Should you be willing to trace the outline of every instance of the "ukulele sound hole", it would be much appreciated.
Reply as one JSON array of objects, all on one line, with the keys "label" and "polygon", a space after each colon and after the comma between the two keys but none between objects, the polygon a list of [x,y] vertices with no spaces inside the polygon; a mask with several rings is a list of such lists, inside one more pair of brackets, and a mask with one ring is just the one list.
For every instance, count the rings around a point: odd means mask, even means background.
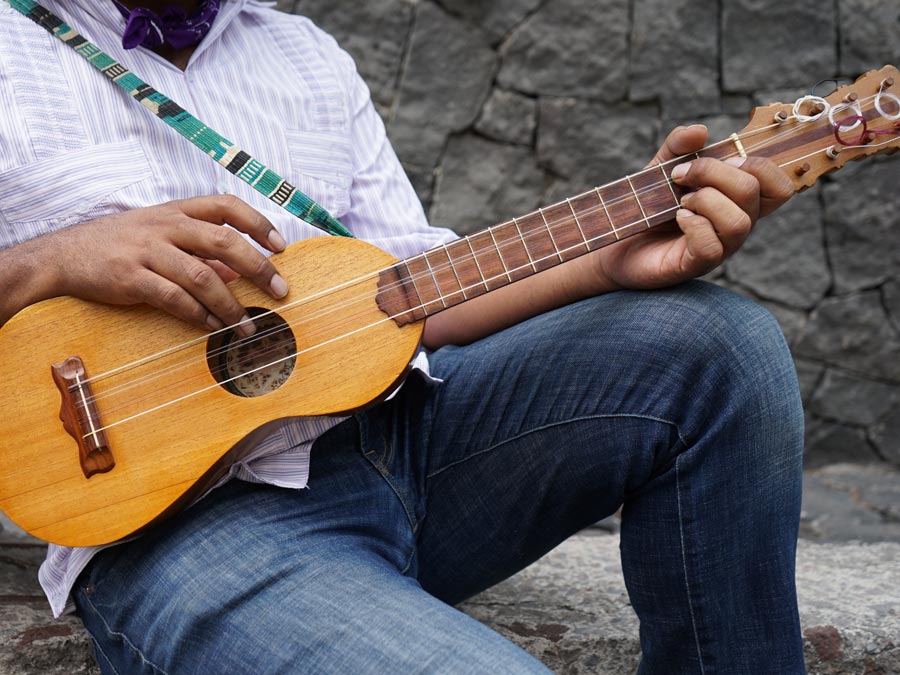
[{"label": "ukulele sound hole", "polygon": [[295,339],[290,327],[279,315],[263,308],[248,308],[248,313],[254,320],[256,331],[251,337],[242,337],[232,330],[212,334],[207,343],[207,362],[214,379],[229,393],[244,397],[258,397],[274,392],[288,380],[295,366],[297,348]]}]

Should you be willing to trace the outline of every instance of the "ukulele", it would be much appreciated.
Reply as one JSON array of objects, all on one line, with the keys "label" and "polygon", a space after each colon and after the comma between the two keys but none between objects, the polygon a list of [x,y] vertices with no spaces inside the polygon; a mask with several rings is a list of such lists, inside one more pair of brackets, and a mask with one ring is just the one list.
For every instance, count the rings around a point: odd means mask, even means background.
[{"label": "ukulele", "polygon": [[118,307],[59,297],[25,308],[0,329],[0,370],[18,377],[0,393],[0,508],[31,535],[65,546],[90,546],[111,543],[130,536],[185,507],[219,479],[247,444],[238,441],[266,434],[274,416],[344,415],[383,400],[403,379],[420,344],[426,317],[673,219],[683,191],[669,179],[674,165],[701,157],[763,156],[772,160],[790,176],[798,192],[849,161],[900,149],[900,71],[888,65],[825,97],[806,96],[791,104],[775,104],[753,110],[748,126],[724,141],[401,261],[365,242],[344,237],[319,237],[296,242],[275,258],[292,291],[276,302],[245,279],[233,282],[230,289],[254,318],[258,332],[244,339],[229,328],[207,334],[149,306]]}]

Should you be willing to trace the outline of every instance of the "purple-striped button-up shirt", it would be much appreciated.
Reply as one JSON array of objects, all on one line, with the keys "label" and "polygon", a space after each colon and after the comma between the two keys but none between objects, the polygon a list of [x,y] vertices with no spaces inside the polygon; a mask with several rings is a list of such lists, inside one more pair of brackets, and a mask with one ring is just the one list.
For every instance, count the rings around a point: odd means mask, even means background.
[{"label": "purple-striped button-up shirt", "polygon": [[[113,57],[228,138],[247,149],[328,209],[359,237],[403,258],[456,238],[452,232],[431,227],[387,139],[383,125],[350,58],[335,42],[305,18],[277,13],[270,4],[248,0],[226,0],[208,36],[200,44],[183,72],[152,52],[139,48],[125,52],[120,43],[125,21],[110,0],[45,0],[44,4]],[[322,234],[257,194],[133,102],[56,38],[0,1],[0,249],[70,225],[127,210],[200,195],[231,192],[268,216],[289,242]],[[311,442],[338,421],[332,417],[285,421],[230,470],[229,477],[293,488],[306,487]],[[51,545],[39,576],[55,616],[71,609],[70,588],[98,548],[76,549]],[[421,355],[416,364],[427,371],[427,362]]]}]

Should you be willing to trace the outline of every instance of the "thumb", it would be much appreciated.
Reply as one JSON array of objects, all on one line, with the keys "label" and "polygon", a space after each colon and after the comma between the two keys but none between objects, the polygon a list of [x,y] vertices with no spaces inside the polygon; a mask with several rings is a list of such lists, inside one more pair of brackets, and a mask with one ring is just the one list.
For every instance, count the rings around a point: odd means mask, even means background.
[{"label": "thumb", "polygon": [[696,152],[703,148],[708,138],[708,129],[703,125],[698,124],[686,127],[678,127],[671,131],[663,145],[648,166],[662,163],[690,153]]}]

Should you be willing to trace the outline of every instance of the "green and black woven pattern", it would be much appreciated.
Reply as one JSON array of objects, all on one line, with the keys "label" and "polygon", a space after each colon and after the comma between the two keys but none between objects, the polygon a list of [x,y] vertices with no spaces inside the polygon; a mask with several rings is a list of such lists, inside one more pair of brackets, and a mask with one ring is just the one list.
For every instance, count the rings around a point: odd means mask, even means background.
[{"label": "green and black woven pattern", "polygon": [[8,0],[10,5],[67,44],[110,80],[124,90],[151,112],[233,174],[289,212],[316,227],[336,236],[353,237],[351,233],[323,207],[260,162],[196,118],[176,103],[153,88],[93,44],[44,7],[31,0]]}]

